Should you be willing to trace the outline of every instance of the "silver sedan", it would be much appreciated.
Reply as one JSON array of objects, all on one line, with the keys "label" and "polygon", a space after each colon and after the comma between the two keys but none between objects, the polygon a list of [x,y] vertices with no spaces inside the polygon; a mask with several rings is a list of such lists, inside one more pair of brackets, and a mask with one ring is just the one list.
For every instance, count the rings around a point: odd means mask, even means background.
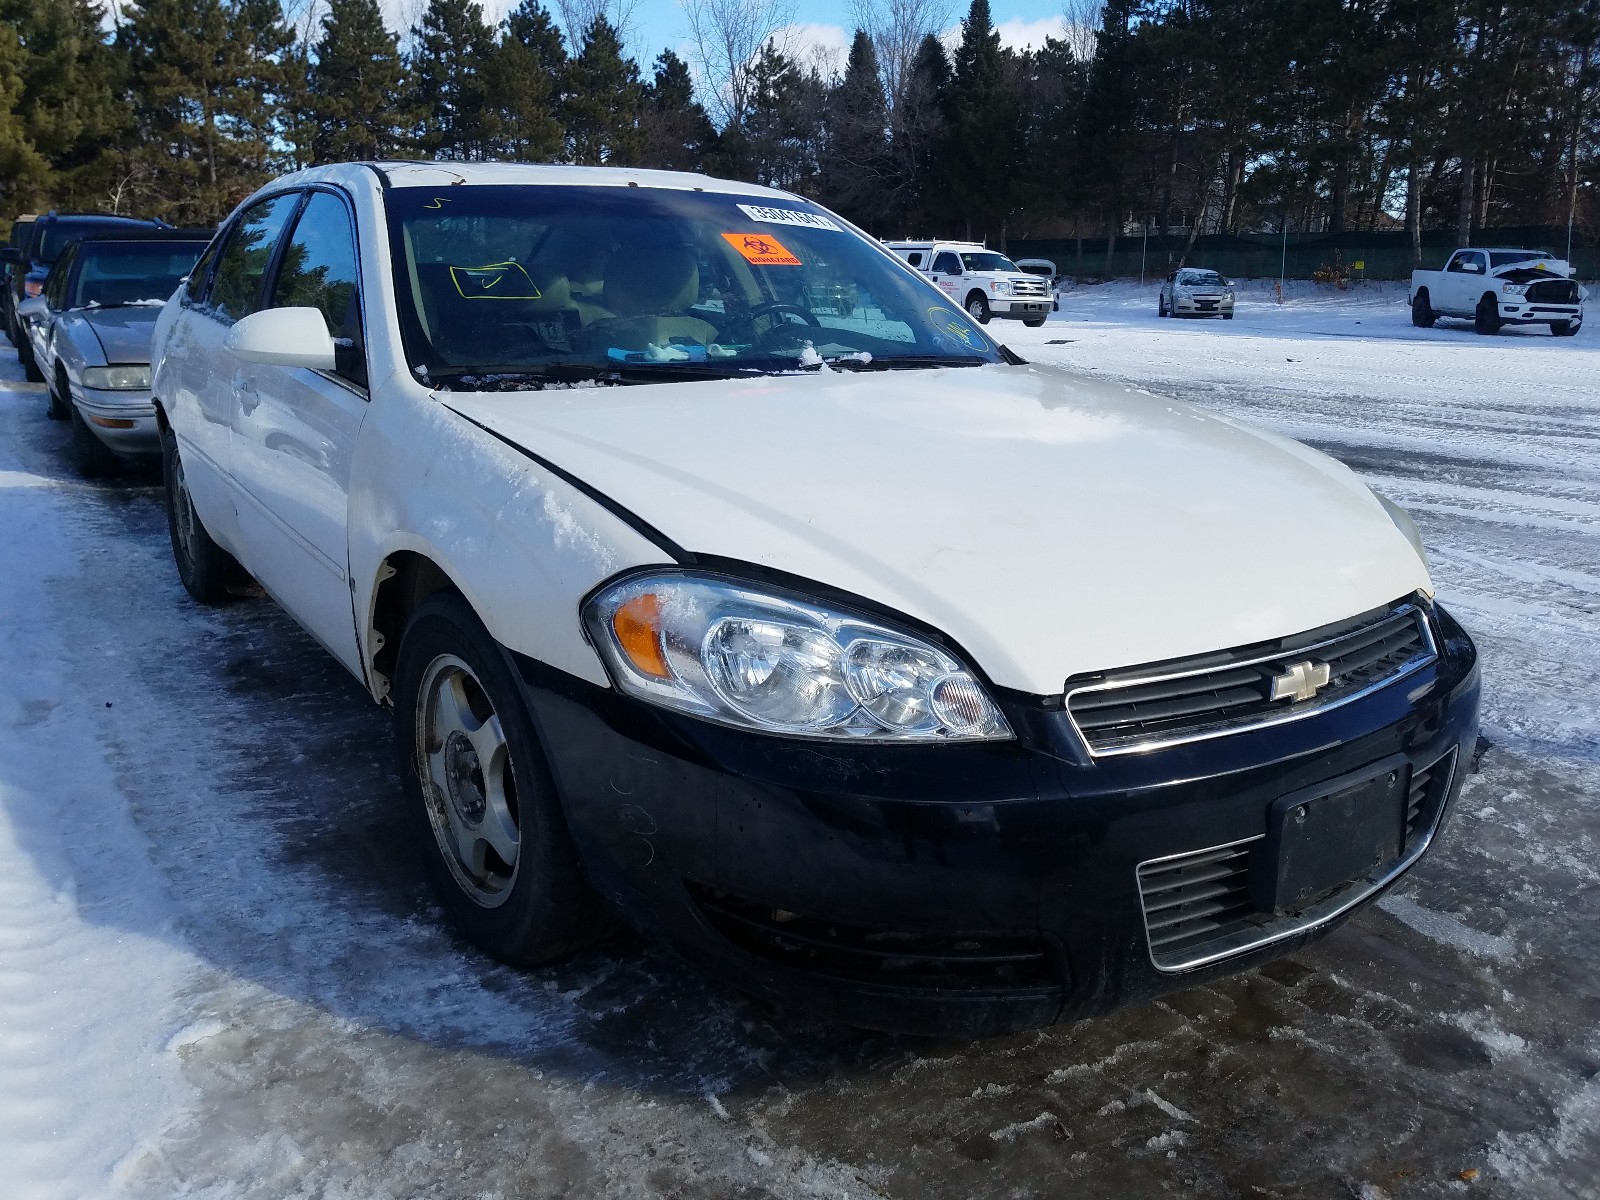
[{"label": "silver sedan", "polygon": [[201,240],[142,238],[135,240],[84,240],[68,246],[52,269],[42,294],[18,305],[18,317],[48,389],[50,417],[72,421],[74,454],[81,473],[91,478],[116,472],[124,457],[153,458],[161,451],[150,387],[150,343],[163,304],[190,271],[207,243]]},{"label": "silver sedan", "polygon": [[1173,271],[1163,283],[1158,303],[1158,315],[1162,318],[1184,316],[1220,316],[1224,319],[1232,319],[1234,312],[1234,292],[1228,280],[1217,272],[1209,269],[1184,267]]}]

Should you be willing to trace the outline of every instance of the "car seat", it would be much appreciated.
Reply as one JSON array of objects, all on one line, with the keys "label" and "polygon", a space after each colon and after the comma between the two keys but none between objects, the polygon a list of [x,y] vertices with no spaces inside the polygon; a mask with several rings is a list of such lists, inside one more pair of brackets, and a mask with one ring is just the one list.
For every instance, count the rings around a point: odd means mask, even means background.
[{"label": "car seat", "polygon": [[700,286],[698,258],[691,246],[680,243],[625,243],[613,252],[605,267],[603,290],[604,306],[613,316],[595,322],[586,333],[592,350],[603,352],[611,348],[642,352],[648,345],[667,346],[676,340],[704,346],[716,337],[716,327],[686,311],[699,301]]}]

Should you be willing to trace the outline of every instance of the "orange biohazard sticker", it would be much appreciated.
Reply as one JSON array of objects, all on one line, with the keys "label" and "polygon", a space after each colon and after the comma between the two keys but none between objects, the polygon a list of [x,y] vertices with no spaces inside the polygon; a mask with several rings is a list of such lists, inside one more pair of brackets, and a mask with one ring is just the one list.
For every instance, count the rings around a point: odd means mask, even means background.
[{"label": "orange biohazard sticker", "polygon": [[726,232],[721,235],[751,264],[764,266],[775,265],[801,265],[801,261],[790,252],[775,238],[767,234],[751,234]]}]

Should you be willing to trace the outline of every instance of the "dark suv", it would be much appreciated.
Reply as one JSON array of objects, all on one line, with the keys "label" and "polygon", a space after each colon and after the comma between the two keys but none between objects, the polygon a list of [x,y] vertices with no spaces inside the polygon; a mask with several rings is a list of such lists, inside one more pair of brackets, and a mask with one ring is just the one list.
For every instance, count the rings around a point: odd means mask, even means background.
[{"label": "dark suv", "polygon": [[16,311],[17,304],[25,298],[40,294],[50,267],[68,243],[83,237],[127,234],[156,229],[171,229],[165,222],[102,214],[65,214],[52,211],[36,217],[26,231],[25,237],[0,251],[0,259],[6,267],[6,285],[0,299],[7,336],[17,348],[17,355],[31,381],[41,378],[34,362],[30,346],[20,326]]}]

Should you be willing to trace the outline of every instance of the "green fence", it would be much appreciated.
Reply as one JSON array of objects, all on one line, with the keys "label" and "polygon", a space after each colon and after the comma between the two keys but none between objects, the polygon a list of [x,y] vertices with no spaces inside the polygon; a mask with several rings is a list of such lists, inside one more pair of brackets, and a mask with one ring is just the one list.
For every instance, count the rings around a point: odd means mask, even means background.
[{"label": "green fence", "polygon": [[[1203,235],[1186,257],[1188,265],[1207,267],[1236,278],[1278,278],[1281,268],[1286,279],[1309,279],[1319,271],[1340,269],[1351,279],[1408,280],[1412,267],[1411,239],[1403,231],[1330,234]],[[1106,241],[1103,237],[1078,239],[1011,239],[1007,249],[1012,258],[1035,257],[1053,260],[1061,274],[1106,275]],[[1148,238],[1124,237],[1116,239],[1110,276],[1139,277],[1142,269],[1147,278],[1162,277],[1184,257],[1187,236],[1151,234]],[[1543,249],[1564,257],[1567,237],[1565,228],[1535,226],[1474,231],[1472,245]],[[1457,245],[1454,231],[1427,231],[1422,234],[1422,266],[1439,269]],[[1593,241],[1574,235],[1572,255],[1580,279],[1595,279],[1600,273],[1600,256]]]}]

